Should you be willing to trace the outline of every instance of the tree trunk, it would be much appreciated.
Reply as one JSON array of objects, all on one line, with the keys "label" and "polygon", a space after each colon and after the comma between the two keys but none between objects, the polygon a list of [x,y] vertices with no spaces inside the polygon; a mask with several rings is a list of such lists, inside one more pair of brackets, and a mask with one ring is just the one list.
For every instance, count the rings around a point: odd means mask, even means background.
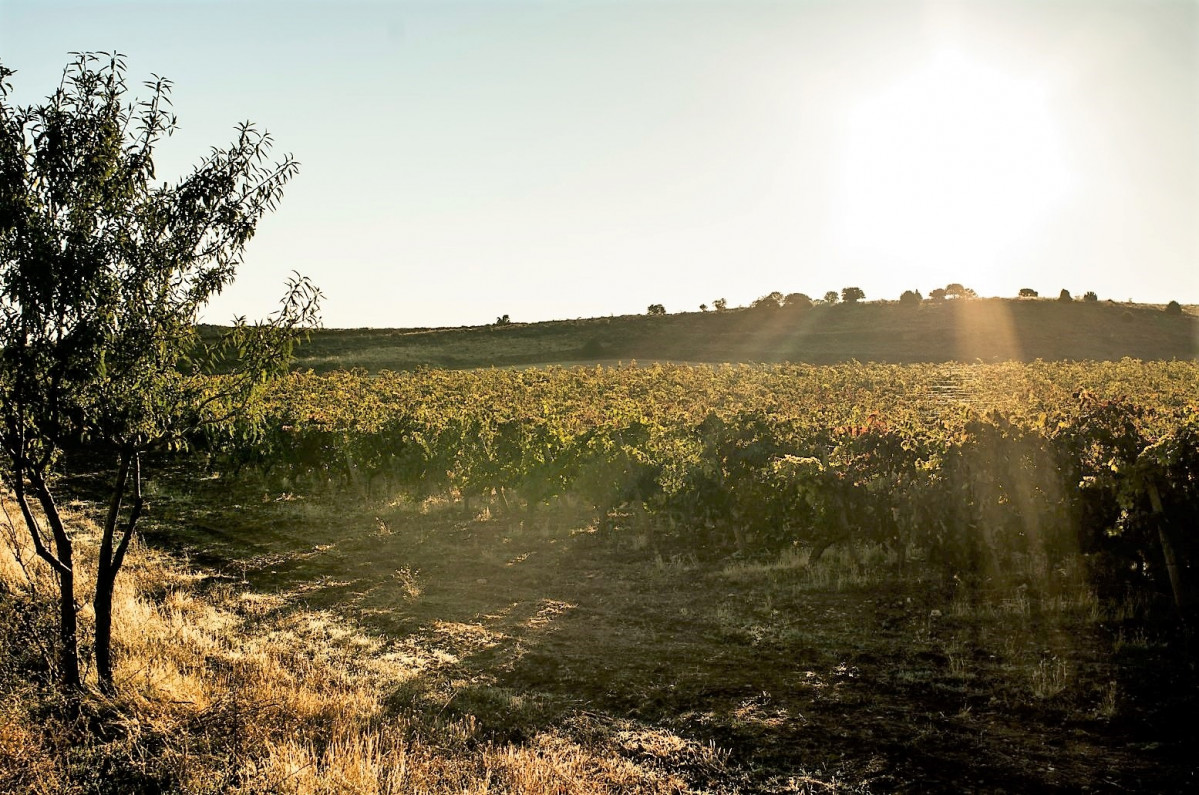
[{"label": "tree trunk", "polygon": [[40,526],[32,512],[24,489],[23,474],[17,473],[15,477],[15,495],[38,555],[50,565],[58,579],[59,591],[59,621],[58,672],[61,685],[68,691],[77,691],[81,686],[78,649],[78,610],[74,593],[73,546],[63,526],[55,504],[44,483],[39,479],[32,479],[34,490],[50,524],[55,548],[53,554],[45,547]]},{"label": "tree trunk", "polygon": [[[103,528],[97,567],[96,584],[93,602],[95,618],[95,633],[94,652],[98,682],[102,691],[110,694],[114,692],[111,646],[112,608],[115,580],[122,564],[143,506],[140,482],[140,461],[137,453],[122,451],[116,479],[113,484],[110,504]],[[133,498],[129,516],[118,538],[118,528],[121,505],[132,474]]]},{"label": "tree trunk", "polygon": [[[69,550],[66,555],[68,568],[64,571],[59,572],[59,594],[60,618],[59,640],[60,650],[59,663],[60,683],[68,690],[78,690],[81,686],[78,646],[77,614],[78,610],[74,593],[74,576],[73,567],[69,561],[71,556]],[[63,558],[63,551],[59,550],[59,558]]]}]

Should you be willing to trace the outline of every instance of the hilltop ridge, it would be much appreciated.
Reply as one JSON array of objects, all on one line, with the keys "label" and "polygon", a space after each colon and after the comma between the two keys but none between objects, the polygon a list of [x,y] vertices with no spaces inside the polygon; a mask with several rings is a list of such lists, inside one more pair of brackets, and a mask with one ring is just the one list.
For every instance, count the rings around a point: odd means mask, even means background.
[{"label": "hilltop ridge", "polygon": [[363,368],[369,371],[414,369],[421,367],[458,368],[606,363],[634,360],[703,362],[793,362],[830,363],[855,360],[895,363],[958,361],[1117,360],[1126,357],[1148,360],[1199,359],[1199,317],[1189,313],[1171,314],[1156,306],[1096,302],[986,298],[921,302],[916,305],[882,302],[814,306],[810,308],[764,308],[657,315],[637,315],[454,328],[394,329],[320,329],[297,352],[295,369]]}]

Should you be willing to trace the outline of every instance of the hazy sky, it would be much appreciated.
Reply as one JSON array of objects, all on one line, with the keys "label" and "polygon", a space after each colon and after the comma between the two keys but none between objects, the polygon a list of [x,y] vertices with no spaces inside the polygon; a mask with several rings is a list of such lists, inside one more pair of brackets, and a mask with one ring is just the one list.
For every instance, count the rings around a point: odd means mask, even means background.
[{"label": "hazy sky", "polygon": [[644,312],[650,302],[685,312],[721,297],[738,306],[773,290],[818,295],[853,284],[874,300],[960,281],[983,295],[1013,296],[1026,285],[1048,295],[1095,290],[1102,299],[1199,302],[1199,3],[1187,1],[949,2],[594,0],[455,2],[74,2],[0,0],[0,59],[12,69],[18,103],[34,102],[52,91],[71,50],[120,50],[135,85],[155,73],[172,79],[181,131],[160,150],[159,176],[181,175],[213,145],[230,141],[237,121],[253,120],[303,163],[277,212],[262,222],[237,284],[213,305],[208,320],[270,312],[293,268],[313,278],[326,293],[325,325],[333,327],[482,324],[504,313],[520,321]]}]

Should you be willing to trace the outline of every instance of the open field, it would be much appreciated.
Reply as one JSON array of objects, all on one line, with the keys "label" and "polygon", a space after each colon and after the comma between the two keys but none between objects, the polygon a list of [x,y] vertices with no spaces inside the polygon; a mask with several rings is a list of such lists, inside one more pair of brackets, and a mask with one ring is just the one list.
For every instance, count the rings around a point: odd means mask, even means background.
[{"label": "open field", "polygon": [[[44,653],[48,619],[37,617],[50,589],[10,561],[2,567],[4,731],[0,738],[0,787],[10,791],[363,792],[1190,792],[1194,787],[1196,668],[1193,631],[1172,598],[1156,534],[1189,528],[1199,491],[1195,477],[1196,365],[1127,361],[1111,364],[588,368],[292,378],[262,402],[268,433],[226,456],[148,461],[146,549],[118,608],[119,696],[87,702],[86,728],[57,716]],[[82,465],[70,482],[74,523],[97,514],[95,482]],[[1175,535],[1188,578],[1193,539]],[[1143,489],[1156,481],[1159,507]]]},{"label": "open field", "polygon": [[794,362],[829,363],[854,360],[897,363],[962,361],[1047,360],[1192,359],[1199,355],[1199,319],[1190,307],[1183,315],[1169,315],[1153,305],[1077,301],[984,299],[963,301],[924,302],[916,306],[882,303],[814,307],[808,310],[775,309],[600,318],[450,329],[334,329],[318,331],[298,352],[297,368],[320,371],[356,367],[371,371],[412,369],[423,366],[458,368],[629,361],[748,362]]}]

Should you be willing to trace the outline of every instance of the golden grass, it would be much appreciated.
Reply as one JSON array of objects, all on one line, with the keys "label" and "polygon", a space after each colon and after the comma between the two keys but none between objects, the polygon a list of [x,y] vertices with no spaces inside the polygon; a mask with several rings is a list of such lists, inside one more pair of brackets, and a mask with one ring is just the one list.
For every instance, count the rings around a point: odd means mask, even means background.
[{"label": "golden grass", "polygon": [[[0,537],[0,793],[133,792],[158,788],[187,793],[382,795],[405,793],[684,793],[692,790],[665,762],[682,753],[705,755],[661,729],[633,752],[603,732],[584,732],[585,742],[547,728],[521,744],[487,741],[472,714],[446,715],[445,705],[421,696],[440,685],[425,681],[447,662],[415,641],[387,642],[364,634],[330,614],[302,609],[280,597],[249,593],[183,570],[174,560],[144,548],[133,549],[115,593],[114,646],[118,695],[110,699],[95,693],[92,671],[86,671],[90,687],[79,714],[63,708],[45,666],[13,653],[33,640],[52,649],[54,585],[48,567],[35,559],[23,526],[9,522]],[[87,603],[96,527],[78,513],[67,516],[78,537],[79,601]],[[80,612],[83,648],[89,643],[90,606]],[[17,620],[21,615],[41,616],[33,623]]]}]

